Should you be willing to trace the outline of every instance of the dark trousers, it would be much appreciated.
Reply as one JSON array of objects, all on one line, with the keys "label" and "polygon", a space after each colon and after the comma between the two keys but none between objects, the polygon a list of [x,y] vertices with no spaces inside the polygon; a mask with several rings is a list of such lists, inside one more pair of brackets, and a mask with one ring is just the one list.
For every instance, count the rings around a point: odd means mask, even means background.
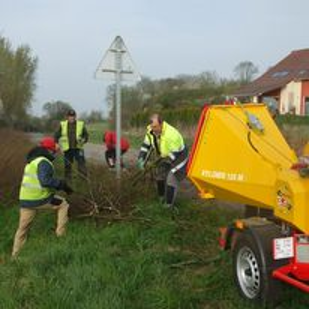
[{"label": "dark trousers", "polygon": [[183,152],[180,153],[176,160],[172,163],[169,161],[162,160],[156,168],[156,177],[158,196],[161,197],[168,206],[173,206],[177,193],[179,185],[179,182],[183,180],[186,176],[186,168],[188,157],[187,149],[185,148]]},{"label": "dark trousers", "polygon": [[[116,150],[114,149],[107,149],[105,153],[105,157],[107,165],[111,168],[114,168],[116,163]],[[123,162],[122,156],[121,158],[121,167],[124,167]],[[121,152],[121,156],[125,153],[127,152],[123,150]]]},{"label": "dark trousers", "polygon": [[72,177],[72,164],[76,161],[78,166],[78,170],[81,175],[86,177],[87,176],[87,172],[85,159],[84,154],[84,150],[80,149],[68,149],[70,150],[64,152],[64,157],[65,177],[69,181]]}]

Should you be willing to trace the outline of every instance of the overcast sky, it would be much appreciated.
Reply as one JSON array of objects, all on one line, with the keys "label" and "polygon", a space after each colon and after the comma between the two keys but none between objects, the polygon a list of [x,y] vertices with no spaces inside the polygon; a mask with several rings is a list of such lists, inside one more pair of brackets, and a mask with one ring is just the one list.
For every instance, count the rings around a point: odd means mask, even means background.
[{"label": "overcast sky", "polygon": [[28,44],[39,59],[37,78],[38,86],[33,104],[33,112],[41,115],[43,103],[53,100],[62,100],[70,102],[79,112],[94,109],[105,109],[105,88],[109,83],[94,79],[93,75],[103,55],[117,35],[121,35],[141,73],[152,78],[172,77],[179,74],[197,74],[204,71],[217,71],[221,77],[232,77],[234,68],[240,61],[249,60],[258,66],[261,73],[293,50],[309,47],[309,0],[129,0],[0,0],[0,34],[10,39],[15,47],[21,44]]}]

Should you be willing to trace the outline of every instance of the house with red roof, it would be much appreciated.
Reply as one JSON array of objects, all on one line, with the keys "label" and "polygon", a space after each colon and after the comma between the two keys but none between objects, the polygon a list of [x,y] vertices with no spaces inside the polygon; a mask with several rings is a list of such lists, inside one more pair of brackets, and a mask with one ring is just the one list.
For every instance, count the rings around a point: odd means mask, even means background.
[{"label": "house with red roof", "polygon": [[292,51],[288,56],[283,59],[257,79],[243,86],[233,94],[238,98],[250,98],[254,102],[277,105],[276,106],[280,114],[284,114],[289,113],[299,115],[309,115],[309,49],[304,49],[300,50]]}]

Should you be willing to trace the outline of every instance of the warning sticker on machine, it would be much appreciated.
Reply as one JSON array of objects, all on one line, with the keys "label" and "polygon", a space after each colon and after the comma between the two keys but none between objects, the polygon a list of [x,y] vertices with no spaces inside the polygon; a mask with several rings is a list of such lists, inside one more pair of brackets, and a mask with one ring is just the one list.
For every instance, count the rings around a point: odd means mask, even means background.
[{"label": "warning sticker on machine", "polygon": [[281,259],[290,258],[294,256],[293,241],[293,237],[289,237],[285,238],[278,238],[273,240],[273,255],[275,260]]},{"label": "warning sticker on machine", "polygon": [[202,172],[201,172],[203,177],[208,178],[215,179],[232,181],[243,182],[244,180],[244,175],[241,173],[236,173],[220,171],[202,170]]}]

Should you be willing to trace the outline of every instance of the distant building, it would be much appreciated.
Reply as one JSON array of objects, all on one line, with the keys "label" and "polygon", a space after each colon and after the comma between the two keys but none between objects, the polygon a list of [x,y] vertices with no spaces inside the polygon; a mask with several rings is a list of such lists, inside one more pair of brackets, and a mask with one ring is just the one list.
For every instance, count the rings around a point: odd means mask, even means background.
[{"label": "distant building", "polygon": [[288,56],[272,67],[265,73],[263,75],[252,82],[242,87],[234,93],[234,96],[240,98],[250,97],[253,102],[263,102],[276,107],[281,114],[289,113],[299,115],[309,115],[309,49],[292,51]]}]

